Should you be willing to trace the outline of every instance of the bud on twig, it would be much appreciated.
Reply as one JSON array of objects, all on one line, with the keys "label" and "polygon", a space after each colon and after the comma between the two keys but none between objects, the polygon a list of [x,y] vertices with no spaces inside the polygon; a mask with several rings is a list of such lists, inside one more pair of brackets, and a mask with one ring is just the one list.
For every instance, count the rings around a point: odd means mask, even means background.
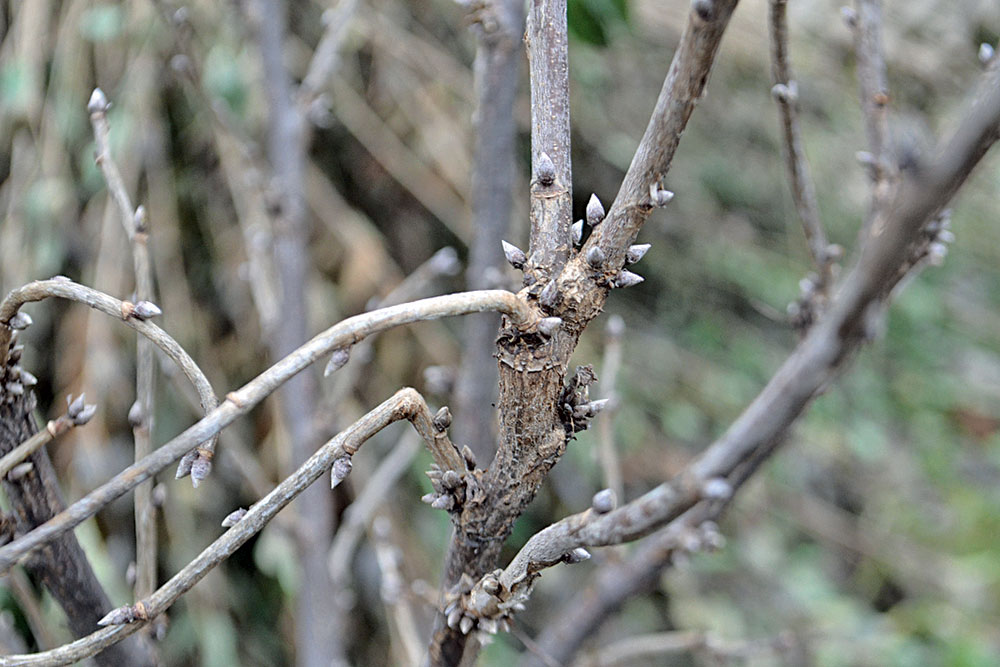
[{"label": "bud on twig", "polygon": [[350,346],[339,348],[333,351],[329,360],[324,369],[324,377],[327,377],[344,366],[349,361],[350,355]]},{"label": "bud on twig", "polygon": [[576,548],[564,555],[562,561],[568,564],[576,564],[590,559],[591,555],[588,550],[581,548]]},{"label": "bud on twig", "polygon": [[36,386],[38,381],[36,377],[31,373],[27,370],[21,369],[19,376],[20,376],[20,381],[24,386],[28,388]]},{"label": "bud on twig", "polygon": [[586,251],[586,259],[589,265],[593,268],[598,269],[602,267],[606,259],[605,254],[599,246],[593,245]]},{"label": "bud on twig", "polygon": [[74,400],[71,395],[67,395],[67,413],[69,417],[74,418],[78,416],[82,412],[85,407],[85,393],[82,393]]},{"label": "bud on twig", "polygon": [[128,414],[128,420],[130,425],[133,429],[141,426],[143,422],[144,416],[143,406],[139,400],[136,400],[129,409]]},{"label": "bud on twig", "polygon": [[477,462],[475,454],[468,445],[463,445],[461,452],[466,464],[467,470],[475,470],[477,466]]},{"label": "bud on twig", "polygon": [[507,260],[515,269],[522,270],[527,260],[526,254],[521,249],[505,240],[501,240],[504,254]]},{"label": "bud on twig", "polygon": [[29,327],[33,322],[32,318],[27,314],[19,310],[16,314],[11,317],[7,324],[10,329],[15,330],[23,330]]},{"label": "bud on twig", "polygon": [[652,206],[658,207],[662,207],[669,203],[674,197],[674,192],[661,188],[658,183],[655,182],[650,184],[649,188],[650,202]]},{"label": "bud on twig", "polygon": [[155,304],[149,301],[143,300],[136,303],[132,311],[132,315],[139,320],[144,321],[162,314],[162,310]]},{"label": "bud on twig", "polygon": [[549,186],[554,183],[556,175],[555,166],[552,160],[547,153],[542,152],[539,157],[536,167],[536,177],[539,183],[544,186]]},{"label": "bud on twig", "polygon": [[331,489],[336,488],[339,484],[345,480],[352,470],[353,464],[350,456],[344,455],[335,460],[331,469]]},{"label": "bud on twig", "polygon": [[571,232],[572,242],[574,246],[578,246],[582,242],[583,228],[584,221],[581,219],[573,223],[571,227]]},{"label": "bud on twig", "polygon": [[586,207],[586,217],[587,223],[593,227],[598,225],[604,219],[606,212],[601,202],[596,194],[592,194]]},{"label": "bud on twig", "polygon": [[730,483],[725,479],[721,477],[715,477],[706,481],[702,488],[702,496],[707,499],[712,500],[727,500],[733,495],[733,489]]},{"label": "bud on twig", "polygon": [[563,322],[562,318],[556,317],[548,317],[540,319],[537,326],[538,333],[547,338],[551,338],[559,329]]},{"label": "bud on twig", "polygon": [[612,286],[618,288],[624,288],[636,285],[644,281],[643,277],[630,271],[624,269],[618,273],[618,274],[612,282]]},{"label": "bud on twig", "polygon": [[106,112],[110,106],[107,97],[99,87],[94,89],[87,105],[87,110],[92,114]]},{"label": "bud on twig", "polygon": [[980,44],[978,52],[978,59],[983,66],[988,65],[995,55],[995,50],[993,46],[985,42]]},{"label": "bud on twig", "polygon": [[858,24],[858,14],[854,8],[846,6],[840,8],[841,18],[850,29],[855,29]]},{"label": "bud on twig", "polygon": [[798,94],[797,85],[794,81],[790,81],[786,84],[780,83],[774,85],[771,90],[771,94],[774,99],[780,103],[785,104],[795,104],[798,99]]},{"label": "bud on twig", "polygon": [[432,420],[432,425],[437,432],[443,432],[452,424],[452,416],[448,407],[446,406],[442,406],[435,415]]},{"label": "bud on twig", "polygon": [[82,426],[89,422],[96,412],[97,408],[97,404],[88,404],[78,413],[72,417],[73,424],[76,426]]},{"label": "bud on twig", "polygon": [[606,488],[596,493],[592,499],[592,507],[595,512],[599,514],[605,514],[611,511],[615,508],[617,499],[613,490]]},{"label": "bud on twig", "polygon": [[211,471],[212,464],[210,455],[206,455],[206,451],[198,449],[196,456],[191,465],[190,472],[192,485],[195,489],[208,477]]},{"label": "bud on twig", "polygon": [[244,508],[239,508],[229,514],[221,521],[221,527],[228,528],[233,526],[237,523],[246,515],[248,510]]},{"label": "bud on twig", "polygon": [[627,265],[635,264],[641,260],[651,247],[651,244],[638,244],[630,246],[627,251],[625,261]]}]

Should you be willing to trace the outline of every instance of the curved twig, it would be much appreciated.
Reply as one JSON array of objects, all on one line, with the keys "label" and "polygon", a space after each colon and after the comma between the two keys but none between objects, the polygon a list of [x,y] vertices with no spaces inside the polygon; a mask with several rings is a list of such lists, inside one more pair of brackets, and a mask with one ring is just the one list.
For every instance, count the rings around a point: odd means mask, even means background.
[{"label": "curved twig", "polygon": [[[246,413],[291,377],[334,350],[348,347],[372,334],[413,322],[486,311],[498,311],[508,316],[515,325],[527,329],[538,322],[538,317],[520,297],[504,290],[483,290],[435,297],[365,313],[347,319],[319,334],[236,391],[229,393],[225,401],[192,426],[160,447],[145,459],[132,465],[39,527],[0,549],[0,573],[5,572],[22,556],[78,525],[95,514],[106,505],[165,468],[201,442],[205,441]],[[10,295],[0,307],[0,332],[17,309],[13,306],[25,293],[14,290],[20,296],[11,301]],[[111,298],[92,290],[86,295],[93,302]],[[141,330],[153,326],[147,322],[133,322],[129,325]],[[71,283],[57,280],[40,282],[64,286]]]},{"label": "curved twig", "polygon": [[261,530],[281,510],[340,460],[351,456],[373,435],[393,422],[411,418],[426,406],[419,394],[411,388],[405,388],[395,394],[325,444],[293,473],[253,506],[227,531],[151,595],[131,605],[116,610],[106,617],[113,624],[73,642],[49,651],[28,655],[15,655],[0,658],[0,665],[47,667],[70,664],[90,656],[136,632],[167,609],[215,567]]}]

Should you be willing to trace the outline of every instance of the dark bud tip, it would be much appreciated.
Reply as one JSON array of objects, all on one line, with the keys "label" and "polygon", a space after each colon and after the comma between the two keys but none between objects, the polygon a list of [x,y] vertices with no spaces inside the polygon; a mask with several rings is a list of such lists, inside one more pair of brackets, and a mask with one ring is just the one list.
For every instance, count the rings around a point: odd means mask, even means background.
[{"label": "dark bud tip", "polygon": [[640,261],[645,255],[651,247],[651,244],[638,244],[630,246],[627,251],[625,260],[627,264],[634,264]]},{"label": "dark bud tip", "polygon": [[715,18],[716,8],[713,0],[693,0],[693,9],[700,19],[707,22],[711,21]]},{"label": "dark bud tip", "polygon": [[505,240],[501,240],[503,251],[506,259],[515,269],[522,270],[527,260],[526,254],[521,249]]},{"label": "dark bud tip", "polygon": [[452,416],[448,407],[446,406],[442,406],[433,417],[432,424],[435,430],[439,432],[443,432],[452,424]]},{"label": "dark bud tip", "polygon": [[536,178],[539,183],[544,186],[551,186],[555,181],[556,175],[555,166],[552,160],[547,153],[542,152],[539,157],[536,166]]}]

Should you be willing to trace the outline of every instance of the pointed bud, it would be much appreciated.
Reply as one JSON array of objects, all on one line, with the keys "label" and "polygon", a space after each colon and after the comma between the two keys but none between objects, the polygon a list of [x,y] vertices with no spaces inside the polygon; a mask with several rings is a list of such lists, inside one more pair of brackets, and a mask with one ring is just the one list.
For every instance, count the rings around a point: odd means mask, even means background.
[{"label": "pointed bud", "polygon": [[38,381],[36,377],[31,373],[26,370],[22,369],[20,372],[20,381],[24,386],[28,388],[36,386]]},{"label": "pointed bud", "polygon": [[981,64],[988,65],[995,55],[995,50],[993,46],[985,42],[980,44],[978,52],[978,58]]},{"label": "pointed bud", "polygon": [[525,254],[521,249],[505,240],[501,241],[504,254],[508,262],[517,270],[523,270],[524,266],[527,261],[527,258]]},{"label": "pointed bud", "polygon": [[612,286],[618,288],[624,288],[636,285],[644,281],[643,277],[630,271],[622,269],[612,282]]},{"label": "pointed bud", "polygon": [[471,630],[473,626],[474,620],[469,616],[463,616],[460,621],[459,626],[460,630],[463,635],[467,635]]},{"label": "pointed bud", "polygon": [[948,251],[947,245],[939,242],[931,243],[928,249],[928,258],[929,262],[932,266],[939,267],[943,265]]},{"label": "pointed bud", "polygon": [[8,382],[5,387],[8,393],[14,396],[23,396],[24,392],[24,386],[19,382]]},{"label": "pointed bud", "polygon": [[454,506],[454,497],[450,495],[445,494],[443,495],[438,495],[431,504],[431,508],[442,510],[451,510]]},{"label": "pointed bud", "polygon": [[617,500],[614,491],[610,489],[604,489],[595,493],[592,499],[592,507],[595,512],[599,514],[605,514],[613,510],[616,506]]},{"label": "pointed bud", "polygon": [[555,280],[553,279],[546,284],[539,296],[539,303],[544,307],[548,309],[554,308],[556,304],[558,296],[558,288]]},{"label": "pointed bud", "polygon": [[107,111],[110,105],[104,92],[98,87],[94,89],[87,105],[87,109],[91,114],[96,113],[102,113]]},{"label": "pointed bud", "polygon": [[551,338],[559,329],[563,322],[562,318],[556,317],[548,317],[540,319],[537,326],[538,333],[547,338]]},{"label": "pointed bud", "polygon": [[467,469],[471,471],[476,469],[477,465],[476,457],[474,453],[468,445],[463,445],[461,452],[466,464]]},{"label": "pointed bud", "polygon": [[346,479],[352,470],[353,464],[350,456],[345,455],[336,459],[333,464],[331,470],[331,488],[335,488]]},{"label": "pointed bud", "polygon": [[350,360],[350,346],[346,346],[334,350],[327,364],[324,369],[324,377],[327,377],[341,368]]},{"label": "pointed bud", "polygon": [[586,222],[593,227],[601,223],[605,216],[605,211],[604,207],[596,194],[592,194],[586,207]]},{"label": "pointed bud", "polygon": [[442,475],[441,480],[441,484],[445,489],[450,490],[456,489],[462,485],[462,480],[460,475],[454,470],[447,470]]},{"label": "pointed bud", "polygon": [[31,462],[24,462],[11,469],[6,478],[11,481],[17,481],[23,478],[33,471],[35,465]]},{"label": "pointed bud", "polygon": [[667,190],[661,188],[658,183],[655,182],[650,184],[649,191],[651,206],[660,207],[667,205],[674,197],[674,192]]},{"label": "pointed bud", "polygon": [[212,466],[211,457],[202,450],[196,450],[197,454],[191,465],[190,474],[193,488],[197,488],[210,474]]},{"label": "pointed bud", "polygon": [[452,416],[448,407],[446,406],[442,406],[433,417],[432,422],[434,429],[438,432],[443,432],[448,429],[452,422]]},{"label": "pointed bud", "polygon": [[576,564],[590,559],[591,555],[588,550],[581,548],[576,548],[564,555],[562,561],[568,564]]},{"label": "pointed bud", "polygon": [[428,261],[434,272],[440,275],[449,276],[455,275],[461,270],[461,264],[457,252],[453,247],[447,246],[437,251]]},{"label": "pointed bud", "polygon": [[141,300],[136,303],[132,312],[132,315],[137,319],[143,321],[153,318],[162,314],[162,310],[155,304],[149,301]]},{"label": "pointed bud", "polygon": [[571,227],[571,234],[572,242],[574,246],[578,246],[582,242],[583,228],[584,221],[581,219],[573,223]]},{"label": "pointed bud", "polygon": [[197,449],[193,449],[185,454],[180,460],[178,464],[177,470],[175,475],[175,479],[182,479],[190,474],[194,462],[198,455]]},{"label": "pointed bud", "polygon": [[134,212],[133,218],[134,230],[138,233],[143,233],[147,231],[148,223],[148,217],[146,209],[143,205],[139,205]]},{"label": "pointed bud", "polygon": [[12,347],[8,355],[8,363],[13,365],[20,361],[24,349],[22,345],[17,345]]},{"label": "pointed bud", "polygon": [[605,254],[599,246],[593,245],[586,251],[586,259],[589,265],[593,268],[598,269],[602,267],[606,258]]},{"label": "pointed bud", "polygon": [[556,176],[555,166],[552,160],[547,153],[542,152],[539,157],[536,166],[536,177],[539,183],[544,186],[549,186],[554,183]]},{"label": "pointed bud", "polygon": [[78,426],[82,426],[89,422],[96,412],[97,408],[97,404],[91,404],[85,406],[77,415],[72,418],[74,425]]},{"label": "pointed bud", "polygon": [[771,90],[772,97],[778,102],[782,104],[794,104],[797,100],[797,85],[792,81],[787,84],[779,83],[774,85]]},{"label": "pointed bud", "polygon": [[32,318],[27,314],[19,310],[15,315],[11,317],[7,324],[10,329],[15,330],[23,330],[29,327],[33,322]]},{"label": "pointed bud", "polygon": [[246,515],[248,510],[244,508],[239,508],[227,515],[222,521],[221,526],[225,528],[229,528],[233,526],[241,520]]},{"label": "pointed bud", "polygon": [[133,429],[141,426],[144,419],[144,411],[140,401],[136,400],[129,409],[128,414],[128,420],[130,425]]},{"label": "pointed bud", "polygon": [[82,393],[74,400],[71,395],[67,395],[67,413],[71,418],[75,417],[81,413],[85,406],[85,393]]},{"label": "pointed bud", "polygon": [[702,497],[711,500],[727,500],[733,495],[733,489],[730,483],[725,479],[721,477],[715,477],[706,481],[702,488]]},{"label": "pointed bud", "polygon": [[497,634],[498,630],[498,623],[495,619],[487,618],[479,618],[479,628],[481,631],[491,635]]},{"label": "pointed bud", "polygon": [[101,626],[121,625],[131,623],[136,620],[134,613],[129,605],[127,605],[113,610],[106,615],[96,623]]},{"label": "pointed bud", "polygon": [[455,629],[457,628],[460,622],[463,617],[463,613],[461,608],[457,607],[448,614],[447,619],[447,623],[450,628]]},{"label": "pointed bud", "polygon": [[642,259],[651,247],[651,244],[638,244],[630,246],[626,253],[625,261],[627,265],[635,264]]},{"label": "pointed bud", "polygon": [[421,502],[428,504],[433,504],[436,499],[438,498],[439,494],[433,492],[425,494],[421,497]]}]

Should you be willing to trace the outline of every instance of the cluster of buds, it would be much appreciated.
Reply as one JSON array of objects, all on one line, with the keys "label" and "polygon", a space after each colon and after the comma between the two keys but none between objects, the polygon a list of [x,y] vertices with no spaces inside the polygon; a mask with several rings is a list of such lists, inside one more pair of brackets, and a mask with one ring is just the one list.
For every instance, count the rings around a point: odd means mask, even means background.
[{"label": "cluster of buds", "polygon": [[[433,491],[422,496],[421,500],[435,509],[439,509],[458,514],[467,502],[479,499],[483,491],[479,481],[482,471],[476,471],[477,464],[476,457],[470,448],[466,445],[459,450],[466,469],[462,471],[450,469],[444,470],[435,462],[426,473],[432,484]],[[432,420],[432,427],[437,433],[444,434],[451,424],[452,416],[447,406],[440,408]]]},{"label": "cluster of buds", "polygon": [[510,631],[512,614],[525,608],[520,596],[512,596],[510,591],[506,590],[500,580],[501,570],[495,570],[475,582],[467,574],[463,574],[459,582],[446,593],[443,611],[449,627],[455,629],[467,635],[475,629],[487,635]]},{"label": "cluster of buds", "polygon": [[20,312],[8,321],[8,326],[13,329],[6,353],[6,364],[0,368],[0,386],[3,402],[9,404],[19,401],[37,384],[37,378],[21,366],[21,359],[23,351],[23,346],[17,344],[17,331],[30,325],[31,321],[27,315]]},{"label": "cluster of buds", "polygon": [[196,488],[209,476],[212,466],[213,451],[203,447],[197,447],[184,455],[179,462],[175,477],[175,479],[182,479],[190,474],[193,487]]},{"label": "cluster of buds", "polygon": [[564,389],[560,398],[560,402],[564,423],[569,433],[575,433],[589,428],[591,419],[609,406],[610,399],[591,400],[589,396],[589,386],[595,382],[597,378],[591,365],[578,366],[572,378]]}]

